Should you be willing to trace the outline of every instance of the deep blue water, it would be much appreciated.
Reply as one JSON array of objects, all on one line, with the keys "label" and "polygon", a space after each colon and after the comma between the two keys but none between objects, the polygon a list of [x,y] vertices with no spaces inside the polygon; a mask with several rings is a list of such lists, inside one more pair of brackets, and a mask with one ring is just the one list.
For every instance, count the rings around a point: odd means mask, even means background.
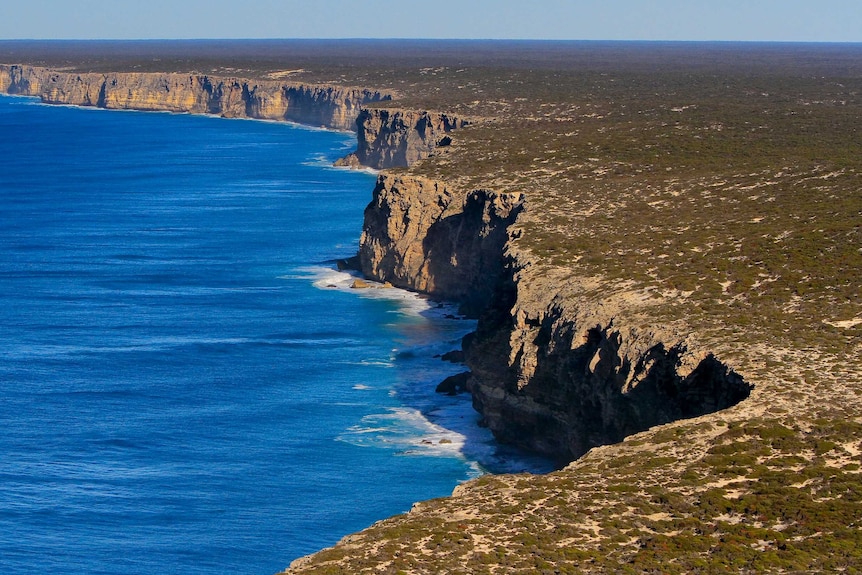
[{"label": "deep blue water", "polygon": [[350,277],[334,270],[332,259],[353,255],[374,176],[327,167],[353,146],[353,136],[286,125],[182,115],[109,112],[39,105],[32,99],[0,97],[0,519],[0,573],[270,573],[381,518],[408,510],[414,501],[449,494],[457,483],[482,472],[479,464],[516,469],[527,463],[497,449],[476,422],[467,397],[441,397],[432,392],[439,379],[462,370],[433,357],[455,347],[472,322],[446,317],[452,311],[396,290],[350,290]]}]

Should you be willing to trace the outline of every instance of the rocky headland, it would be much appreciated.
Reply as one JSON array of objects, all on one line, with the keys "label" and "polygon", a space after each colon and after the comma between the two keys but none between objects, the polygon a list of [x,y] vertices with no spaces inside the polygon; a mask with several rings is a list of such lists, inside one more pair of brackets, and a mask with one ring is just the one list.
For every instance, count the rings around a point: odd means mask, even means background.
[{"label": "rocky headland", "polygon": [[398,63],[395,79],[362,67],[340,76],[378,89],[345,88],[317,81],[329,72],[293,82],[172,73],[83,73],[20,65],[0,66],[0,90],[54,103],[276,119],[358,131],[358,149],[342,163],[382,168],[365,215],[358,261],[367,277],[458,303],[479,320],[478,330],[465,339],[466,386],[479,413],[498,438],[558,459],[561,470],[545,476],[487,476],[459,487],[452,497],[419,504],[409,513],[385,520],[321,553],[293,562],[289,573],[782,572],[853,570],[862,564],[862,480],[862,379],[858,362],[862,348],[861,140],[862,77],[856,53],[802,48],[724,53],[720,47],[691,55],[665,48],[649,55],[613,46],[600,50],[551,47],[572,61],[501,51],[500,64],[484,65],[463,55],[429,55],[430,62]]},{"label": "rocky headland", "polygon": [[417,176],[381,174],[366,212],[359,253],[361,270],[372,279],[461,303],[463,311],[480,316],[478,330],[465,340],[466,360],[472,374],[467,386],[486,425],[501,439],[568,463],[598,445],[618,442],[626,436],[660,424],[713,412],[732,406],[750,395],[751,385],[713,355],[679,333],[626,321],[626,313],[643,312],[643,297],[606,298],[598,301],[576,297],[566,284],[571,278],[557,278],[547,269],[531,278],[535,257],[518,250],[518,217],[525,207],[524,195],[478,189],[458,195],[441,182]]}]

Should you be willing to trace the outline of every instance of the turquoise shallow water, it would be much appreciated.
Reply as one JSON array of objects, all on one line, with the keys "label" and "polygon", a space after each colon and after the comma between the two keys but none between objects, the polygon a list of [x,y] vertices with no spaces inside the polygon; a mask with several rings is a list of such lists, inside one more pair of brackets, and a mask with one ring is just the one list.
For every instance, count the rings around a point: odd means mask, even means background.
[{"label": "turquoise shallow water", "polygon": [[432,389],[441,378],[461,370],[434,357],[455,347],[473,323],[451,318],[451,310],[396,290],[349,290],[350,277],[334,270],[331,260],[355,253],[363,209],[369,199],[373,175],[329,168],[330,163],[353,146],[353,136],[280,124],[179,115],[110,112],[40,105],[31,99],[0,97],[0,394],[0,569],[5,573],[273,573],[298,556],[317,550],[383,517],[407,510],[414,501],[449,494],[457,483],[491,468],[517,470],[536,463],[500,450],[479,427],[466,397],[440,397]]}]

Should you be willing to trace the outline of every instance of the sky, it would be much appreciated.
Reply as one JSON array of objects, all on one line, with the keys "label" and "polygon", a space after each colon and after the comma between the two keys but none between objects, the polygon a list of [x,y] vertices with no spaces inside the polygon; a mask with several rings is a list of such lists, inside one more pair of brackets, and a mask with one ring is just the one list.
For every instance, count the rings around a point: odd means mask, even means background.
[{"label": "sky", "polygon": [[748,41],[862,42],[862,0],[384,0],[59,0],[0,0],[0,39],[186,39],[209,38],[427,38],[500,39]]}]

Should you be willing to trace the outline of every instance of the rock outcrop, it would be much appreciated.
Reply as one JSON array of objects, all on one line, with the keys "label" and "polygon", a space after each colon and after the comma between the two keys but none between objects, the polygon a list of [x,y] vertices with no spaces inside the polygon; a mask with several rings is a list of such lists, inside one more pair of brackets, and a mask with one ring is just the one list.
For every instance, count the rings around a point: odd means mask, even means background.
[{"label": "rock outcrop", "polygon": [[451,142],[450,132],[469,124],[469,120],[445,113],[402,109],[375,108],[362,110],[357,118],[358,134],[356,151],[345,159],[346,164],[355,163],[380,169],[408,166],[434,153],[435,149],[448,146]]},{"label": "rock outcrop", "polygon": [[397,286],[459,302],[465,312],[475,315],[486,307],[504,271],[503,249],[509,240],[512,227],[523,205],[523,197],[519,194],[499,194],[486,190],[475,190],[465,194],[450,189],[443,183],[420,177],[382,173],[378,178],[371,202],[366,209],[359,251],[361,270],[368,276],[380,281],[388,281]]},{"label": "rock outcrop", "polygon": [[94,73],[81,74],[55,71],[37,67],[0,64],[0,92],[40,97],[45,103],[90,106],[112,109],[212,114],[233,118],[250,118],[293,122],[342,130],[355,130],[357,118],[364,104],[390,99],[390,95],[375,90],[271,81],[260,81],[193,74],[127,73],[98,74]]},{"label": "rock outcrop", "polygon": [[598,303],[575,295],[580,291],[577,280],[538,276],[550,273],[546,270],[536,271],[527,258],[511,245],[507,269],[513,274],[496,290],[496,298],[480,320],[477,332],[465,339],[466,362],[473,375],[467,385],[472,394],[474,405],[499,440],[540,453],[566,463],[581,456],[593,447],[619,442],[628,436],[658,425],[726,409],[748,397],[752,387],[711,353],[669,329],[644,327],[628,320],[644,302],[623,292]]}]

